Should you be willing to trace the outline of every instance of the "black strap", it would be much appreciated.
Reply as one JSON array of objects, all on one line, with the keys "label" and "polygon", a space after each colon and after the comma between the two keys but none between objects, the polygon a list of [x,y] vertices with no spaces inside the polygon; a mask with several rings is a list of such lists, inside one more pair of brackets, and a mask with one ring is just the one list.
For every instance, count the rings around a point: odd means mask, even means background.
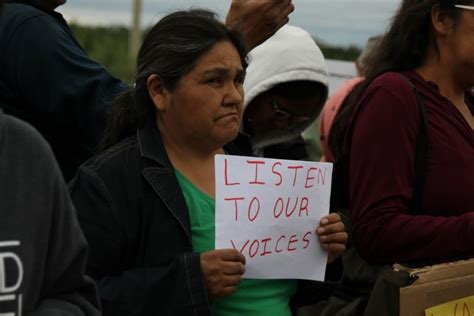
[{"label": "black strap", "polygon": [[427,146],[428,140],[426,111],[424,99],[414,85],[406,76],[399,74],[412,88],[417,100],[420,116],[420,124],[415,146],[415,156],[414,167],[415,173],[411,204],[409,208],[409,213],[416,213],[420,211],[422,207],[425,183],[425,169]]},{"label": "black strap", "polygon": [[412,197],[412,201],[411,210],[414,212],[421,210],[422,206],[424,192],[425,182],[425,174],[426,158],[428,138],[427,127],[427,123],[426,112],[424,104],[424,100],[418,91],[414,88],[418,101],[419,108],[420,114],[420,128],[419,133],[417,138],[415,156],[415,180],[413,193]]},{"label": "black strap", "polygon": [[[417,100],[420,116],[420,124],[415,146],[415,157],[414,166],[415,174],[411,202],[409,206],[409,212],[414,214],[420,211],[422,207],[425,182],[425,168],[428,137],[427,129],[428,125],[426,117],[425,103],[423,98],[415,86],[406,76],[399,74],[401,78],[411,86]],[[349,159],[348,155],[344,155],[334,163],[330,207],[331,211],[337,211],[341,209],[350,208],[349,204],[348,179],[349,173],[348,171]]]}]

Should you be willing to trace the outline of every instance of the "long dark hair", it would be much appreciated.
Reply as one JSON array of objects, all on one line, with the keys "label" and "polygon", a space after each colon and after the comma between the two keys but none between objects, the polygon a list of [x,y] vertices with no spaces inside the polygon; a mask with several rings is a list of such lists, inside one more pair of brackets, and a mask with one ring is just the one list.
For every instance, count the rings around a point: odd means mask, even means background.
[{"label": "long dark hair", "polygon": [[125,138],[134,134],[138,128],[143,127],[148,118],[155,115],[155,108],[148,92],[147,85],[147,80],[150,75],[157,74],[162,81],[165,88],[171,91],[175,89],[181,78],[192,70],[200,56],[204,55],[217,43],[223,41],[229,41],[237,48],[244,70],[247,66],[246,58],[247,50],[243,41],[238,33],[228,28],[217,19],[216,14],[210,11],[198,9],[200,10],[179,11],[166,16],[159,21],[149,32],[145,38],[137,58],[137,67],[134,86],[120,95],[115,101],[108,118],[107,127],[100,147],[103,150],[112,146]]},{"label": "long dark hair", "polygon": [[[437,6],[456,22],[459,14],[458,10],[453,7],[454,0],[403,0],[395,16],[389,29],[377,47],[368,58],[365,80],[355,87],[342,104],[331,127],[329,138],[329,146],[335,160],[340,159],[345,152],[347,137],[355,109],[363,93],[375,78],[384,73],[392,71],[397,72],[415,69],[423,63],[428,51],[432,47],[436,52],[438,51],[432,30],[431,13],[433,7]],[[456,0],[456,4],[472,4],[474,0]]]}]

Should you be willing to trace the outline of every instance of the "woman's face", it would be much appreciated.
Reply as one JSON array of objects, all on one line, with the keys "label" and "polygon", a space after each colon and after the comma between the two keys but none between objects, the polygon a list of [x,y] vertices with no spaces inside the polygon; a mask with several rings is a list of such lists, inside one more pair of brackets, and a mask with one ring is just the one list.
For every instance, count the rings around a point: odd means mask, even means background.
[{"label": "woman's face", "polygon": [[205,148],[220,148],[235,138],[239,131],[242,113],[243,95],[243,82],[245,74],[240,57],[235,47],[228,41],[223,41],[215,44],[211,50],[199,58],[192,71],[182,77],[174,91],[166,93],[164,112],[158,109],[158,124],[161,132],[166,134],[177,142],[206,146]]},{"label": "woman's face", "polygon": [[455,77],[466,89],[474,85],[474,10],[459,9],[459,17],[452,31],[447,34],[447,45],[451,52],[450,56],[453,65],[453,69],[455,72]]}]

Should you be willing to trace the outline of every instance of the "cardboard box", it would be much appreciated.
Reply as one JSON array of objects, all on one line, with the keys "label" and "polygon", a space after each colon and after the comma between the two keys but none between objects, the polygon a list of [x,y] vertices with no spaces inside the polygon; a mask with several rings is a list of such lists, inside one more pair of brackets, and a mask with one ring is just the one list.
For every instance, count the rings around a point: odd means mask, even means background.
[{"label": "cardboard box", "polygon": [[[425,310],[431,307],[459,299],[474,295],[474,259],[469,260],[460,261],[416,269],[408,269],[398,266],[396,268],[407,271],[411,274],[419,278],[411,285],[400,289],[400,316],[425,316]],[[459,316],[463,316],[461,311]]]}]

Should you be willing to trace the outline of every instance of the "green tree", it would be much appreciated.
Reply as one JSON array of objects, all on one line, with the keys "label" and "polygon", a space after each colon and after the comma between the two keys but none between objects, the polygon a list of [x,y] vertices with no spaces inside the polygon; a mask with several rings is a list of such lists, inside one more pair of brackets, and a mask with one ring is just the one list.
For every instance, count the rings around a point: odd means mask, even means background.
[{"label": "green tree", "polygon": [[[78,41],[89,55],[93,59],[104,65],[112,74],[126,82],[131,84],[134,76],[135,60],[130,56],[129,49],[129,29],[123,26],[101,27],[84,26],[72,23],[71,27]],[[315,39],[324,54],[325,58],[342,60],[353,61],[359,56],[361,49],[355,46],[341,47],[328,44],[318,39]]]},{"label": "green tree", "polygon": [[361,52],[361,48],[354,45],[346,46],[337,46],[329,44],[317,38],[314,38],[315,42],[317,43],[324,55],[326,59],[331,59],[349,61],[355,61]]},{"label": "green tree", "polygon": [[110,73],[128,83],[131,83],[133,79],[133,73],[135,66],[135,60],[130,56],[128,47],[129,43],[128,38],[129,31],[128,28],[119,26],[107,27],[94,27],[78,25],[73,23],[71,26],[76,38],[87,53],[91,58],[104,65],[110,72]]}]

